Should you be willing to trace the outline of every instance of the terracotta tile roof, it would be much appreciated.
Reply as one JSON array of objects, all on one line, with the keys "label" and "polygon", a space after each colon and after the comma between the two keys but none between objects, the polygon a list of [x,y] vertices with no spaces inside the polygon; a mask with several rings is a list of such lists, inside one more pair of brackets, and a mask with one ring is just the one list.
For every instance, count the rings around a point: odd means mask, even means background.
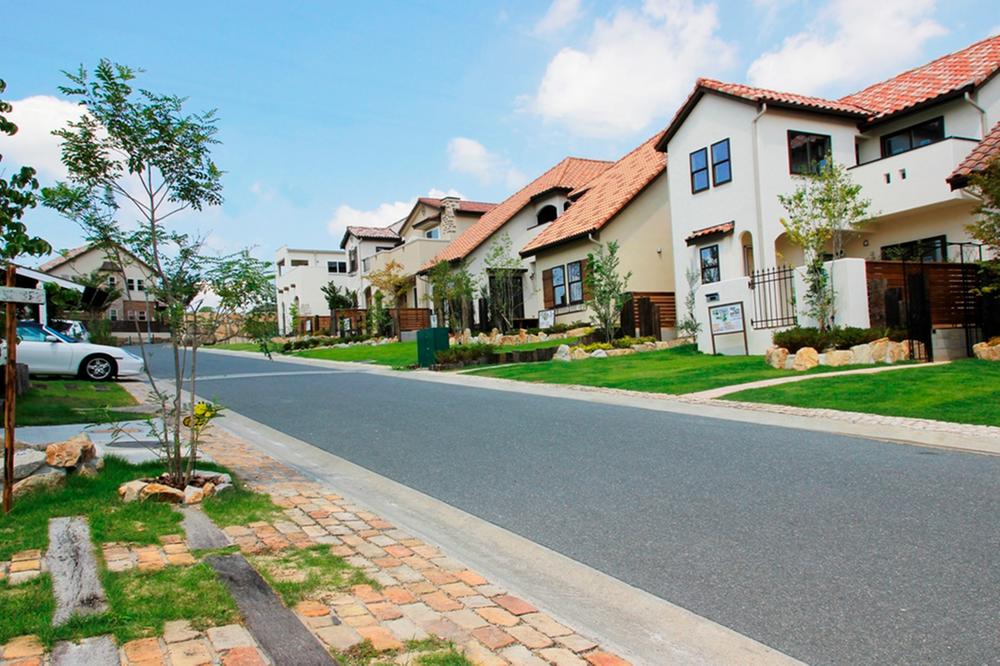
[{"label": "terracotta tile roof", "polygon": [[1000,36],[995,36],[980,41],[965,48],[866,88],[856,93],[843,97],[839,101],[869,109],[870,114],[869,121],[876,121],[946,95],[982,85],[1000,68]]},{"label": "terracotta tile roof", "polygon": [[[458,205],[458,210],[462,212],[475,213],[485,213],[498,205],[495,203],[459,200]],[[433,207],[440,208],[442,204],[442,198],[424,197],[420,197],[417,202],[429,205]]]},{"label": "terracotta tile roof", "polygon": [[700,229],[693,232],[684,239],[689,246],[700,239],[717,235],[725,235],[733,232],[735,226],[733,221],[728,222]]},{"label": "terracotta tile roof", "polygon": [[571,157],[567,157],[520,190],[483,215],[475,224],[452,241],[448,246],[422,269],[426,269],[441,261],[455,261],[466,257],[484,242],[527,205],[535,194],[556,187],[560,187],[571,190],[581,186],[599,175],[611,166],[612,162]]},{"label": "terracotta tile roof", "polygon": [[91,245],[85,245],[67,251],[63,254],[52,259],[38,266],[36,270],[47,273],[72,260],[86,253],[91,249]]},{"label": "terracotta tile roof", "polygon": [[761,88],[754,87],[737,83],[728,83],[715,80],[702,78],[698,82],[697,86],[756,102],[766,102],[774,104],[801,107],[862,116],[867,115],[868,111],[859,105],[841,100],[831,100],[823,98]]},{"label": "terracotta tile roof", "polygon": [[586,184],[584,193],[562,214],[520,251],[521,256],[532,255],[547,247],[571,240],[601,229],[606,225],[640,193],[643,189],[666,169],[666,156],[658,152],[655,147],[664,133],[660,132],[630,152],[605,171]]},{"label": "terracotta tile roof", "polygon": [[965,186],[970,175],[985,170],[991,162],[1000,157],[1000,122],[998,122],[986,136],[955,169],[950,176],[946,179],[954,190]]},{"label": "terracotta tile roof", "polygon": [[384,239],[396,241],[400,240],[399,234],[391,227],[383,227],[348,226],[340,244],[341,249],[345,247],[348,237],[352,235],[361,240],[382,240]]}]

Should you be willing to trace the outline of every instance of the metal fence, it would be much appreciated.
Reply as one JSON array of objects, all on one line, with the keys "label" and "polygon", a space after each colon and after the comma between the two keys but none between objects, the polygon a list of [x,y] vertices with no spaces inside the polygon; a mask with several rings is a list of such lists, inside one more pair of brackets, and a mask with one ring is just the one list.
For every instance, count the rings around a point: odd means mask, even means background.
[{"label": "metal fence", "polygon": [[750,321],[754,329],[765,329],[794,326],[798,323],[796,312],[794,281],[794,268],[786,266],[757,270],[752,273],[749,280],[749,287],[753,294],[754,311]]}]

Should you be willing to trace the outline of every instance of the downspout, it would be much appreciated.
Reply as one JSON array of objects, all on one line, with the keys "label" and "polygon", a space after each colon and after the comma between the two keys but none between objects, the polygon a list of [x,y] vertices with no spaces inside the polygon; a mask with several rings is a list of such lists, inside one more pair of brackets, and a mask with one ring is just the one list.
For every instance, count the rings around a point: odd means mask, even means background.
[{"label": "downspout", "polygon": [[963,96],[966,102],[968,103],[980,113],[981,135],[981,140],[985,138],[989,129],[987,125],[987,114],[986,110],[973,100],[969,92],[965,92]]},{"label": "downspout", "polygon": [[759,268],[764,268],[765,246],[760,175],[758,139],[758,120],[768,111],[767,103],[764,102],[752,121],[752,150],[754,181],[755,209],[757,234],[757,243],[760,247],[760,251],[754,251],[754,264]]},{"label": "downspout", "polygon": [[592,243],[600,247],[603,247],[603,244],[598,241],[594,239],[593,234],[592,232],[588,232],[587,236],[587,240]]}]

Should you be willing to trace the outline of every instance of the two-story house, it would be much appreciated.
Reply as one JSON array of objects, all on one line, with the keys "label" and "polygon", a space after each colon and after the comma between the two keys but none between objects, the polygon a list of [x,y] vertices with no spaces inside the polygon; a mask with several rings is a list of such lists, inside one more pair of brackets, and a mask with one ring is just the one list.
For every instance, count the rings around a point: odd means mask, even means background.
[{"label": "two-story house", "polygon": [[277,251],[275,261],[275,278],[278,328],[281,336],[293,332],[292,313],[297,312],[301,317],[325,316],[330,314],[322,288],[331,282],[342,288],[352,289],[352,282],[349,276],[347,252],[343,250],[294,249],[284,246]]},{"label": "two-story house", "polygon": [[[562,216],[571,204],[570,194],[592,180],[611,166],[611,162],[570,157],[568,156],[483,215],[479,221],[457,237],[422,266],[424,273],[438,262],[465,263],[466,268],[488,292],[491,286],[496,289],[496,275],[491,275],[486,259],[494,249],[494,244],[506,236],[510,243],[509,256],[519,273],[514,277],[505,276],[514,283],[505,287],[513,296],[513,325],[534,325],[542,306],[542,277],[536,269],[534,257],[522,259],[518,252]],[[481,326],[488,328],[490,316],[484,299],[474,313],[475,321]]]},{"label": "two-story house", "polygon": [[[745,341],[738,335],[713,336],[712,313],[722,312],[715,330],[725,330],[723,306],[733,303],[743,306],[747,350],[756,354],[769,347],[774,329],[809,322],[802,314],[802,297],[773,285],[774,267],[803,265],[803,251],[789,241],[780,220],[787,215],[777,196],[790,193],[829,156],[847,169],[870,203],[873,219],[847,238],[840,256],[835,257],[836,324],[847,325],[912,324],[916,284],[895,265],[878,266],[878,262],[946,263],[976,260],[980,251],[965,230],[977,200],[960,189],[953,189],[948,179],[1000,118],[1000,37],[993,37],[834,101],[701,78],[664,133],[657,147],[672,156],[668,177],[676,282],[680,290],[690,267],[698,274],[696,317],[703,325],[698,341],[701,350],[743,354]],[[958,322],[931,303],[926,342],[943,356],[956,354]],[[920,288],[933,301],[934,278],[924,275]],[[880,313],[868,297],[873,283],[879,289]],[[897,299],[912,313],[899,316]],[[882,287],[872,280],[882,274]]]},{"label": "two-story house", "polygon": [[377,253],[391,250],[402,243],[398,231],[403,221],[401,220],[387,227],[348,226],[340,243],[340,248],[345,251],[347,264],[348,288],[357,293],[359,307],[366,308],[370,306],[371,296],[371,288],[366,278],[372,267],[372,259]]}]

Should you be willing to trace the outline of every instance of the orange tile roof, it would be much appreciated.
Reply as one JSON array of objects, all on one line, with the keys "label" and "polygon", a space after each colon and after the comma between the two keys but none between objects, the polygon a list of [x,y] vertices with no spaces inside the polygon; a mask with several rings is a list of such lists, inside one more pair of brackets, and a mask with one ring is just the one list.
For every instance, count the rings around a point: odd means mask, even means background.
[{"label": "orange tile roof", "polygon": [[88,252],[92,246],[88,244],[69,250],[38,266],[36,270],[46,273]]},{"label": "orange tile roof", "polygon": [[755,87],[743,84],[723,82],[711,79],[701,78],[697,86],[756,102],[767,102],[772,104],[794,106],[855,115],[867,115],[867,110],[858,105],[840,100],[831,100],[823,98]]},{"label": "orange tile roof", "polygon": [[[458,210],[462,212],[477,213],[483,213],[487,212],[496,206],[496,203],[469,201],[459,199],[458,204]],[[420,197],[417,202],[429,205],[433,207],[440,208],[442,204],[442,198],[424,197]]]},{"label": "orange tile roof", "polygon": [[1000,68],[1000,36],[994,36],[980,41],[960,50],[844,97],[838,101],[860,106],[870,111],[869,121],[876,121],[946,95],[982,85]]},{"label": "orange tile roof", "polygon": [[953,190],[966,186],[970,175],[986,170],[990,163],[1000,157],[1000,122],[998,122],[981,142],[971,151],[946,180],[951,186]]},{"label": "orange tile roof", "polygon": [[730,222],[723,223],[700,229],[693,232],[685,238],[686,244],[691,245],[699,239],[720,235],[725,235],[733,232],[735,225],[731,220]]},{"label": "orange tile roof", "polygon": [[475,224],[452,241],[448,246],[422,269],[426,269],[442,261],[454,261],[464,258],[487,240],[514,216],[526,206],[534,195],[553,188],[575,189],[595,178],[611,166],[613,162],[567,157],[520,190],[483,215]]},{"label": "orange tile roof", "polygon": [[399,234],[391,226],[387,227],[347,226],[344,235],[340,244],[340,248],[345,248],[348,238],[352,235],[361,240],[380,240],[384,239],[396,241],[400,240]]},{"label": "orange tile roof", "polygon": [[585,190],[579,199],[520,251],[521,256],[530,256],[545,248],[572,240],[603,228],[649,184],[666,169],[666,157],[654,148],[663,135],[661,131],[633,150],[587,184]]}]

